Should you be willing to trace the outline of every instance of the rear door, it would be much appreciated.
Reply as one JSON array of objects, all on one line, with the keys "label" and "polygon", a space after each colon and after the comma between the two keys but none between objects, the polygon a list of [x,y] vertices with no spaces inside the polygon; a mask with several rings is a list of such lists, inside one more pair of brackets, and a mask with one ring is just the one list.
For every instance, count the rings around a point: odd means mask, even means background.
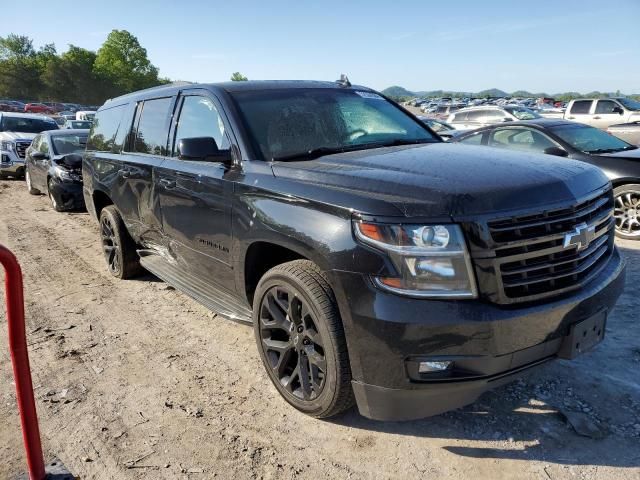
[{"label": "rear door", "polygon": [[184,138],[203,137],[213,137],[219,149],[225,150],[230,148],[232,136],[228,127],[229,123],[217,99],[208,91],[197,89],[183,91],[178,103],[176,117],[171,128],[171,156],[157,169],[156,188],[161,208],[163,232],[172,252],[181,264],[199,277],[224,288],[234,285],[231,261],[231,199],[233,187],[228,166],[218,162],[183,160],[179,158],[179,141]]},{"label": "rear door", "polygon": [[593,100],[575,100],[564,117],[568,120],[575,121],[591,125],[593,120],[592,117],[592,112]]},{"label": "rear door", "polygon": [[154,193],[154,169],[160,166],[167,154],[168,133],[176,98],[171,96],[141,100],[132,106],[135,110],[132,126],[121,155],[116,179],[111,190],[113,199],[134,239],[144,244],[153,244],[161,239],[160,211]]}]

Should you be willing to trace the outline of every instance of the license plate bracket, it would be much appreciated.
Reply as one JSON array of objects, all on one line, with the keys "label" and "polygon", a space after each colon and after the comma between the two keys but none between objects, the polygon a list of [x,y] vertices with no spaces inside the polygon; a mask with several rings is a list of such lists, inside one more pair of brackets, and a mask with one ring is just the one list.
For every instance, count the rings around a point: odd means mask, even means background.
[{"label": "license plate bracket", "polygon": [[604,339],[607,315],[606,311],[602,311],[591,317],[571,325],[569,329],[569,334],[564,338],[557,356],[566,359],[572,359],[589,350],[599,343]]}]

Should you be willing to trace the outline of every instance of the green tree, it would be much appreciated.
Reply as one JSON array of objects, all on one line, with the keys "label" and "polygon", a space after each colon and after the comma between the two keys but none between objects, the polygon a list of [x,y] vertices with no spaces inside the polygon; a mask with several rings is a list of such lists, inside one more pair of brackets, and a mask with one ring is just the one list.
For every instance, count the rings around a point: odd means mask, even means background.
[{"label": "green tree", "polygon": [[137,38],[126,30],[113,30],[98,51],[96,57],[94,65],[94,72],[106,85],[111,84],[105,93],[109,96],[113,96],[161,84],[158,75],[158,70],[148,59],[146,49],[141,46]]},{"label": "green tree", "polygon": [[32,40],[25,36],[11,34],[6,37],[0,37],[0,96],[5,97],[27,99],[38,98],[42,91],[40,76],[42,65],[34,48]]},{"label": "green tree", "polygon": [[42,75],[42,80],[44,84],[47,97],[51,99],[90,104],[95,104],[103,102],[105,98],[105,86],[100,83],[93,71],[94,64],[96,59],[96,53],[70,44],[68,51],[49,60]]},{"label": "green tree", "polygon": [[234,72],[231,77],[231,81],[247,81],[248,79],[247,77],[243,75],[239,72]]}]

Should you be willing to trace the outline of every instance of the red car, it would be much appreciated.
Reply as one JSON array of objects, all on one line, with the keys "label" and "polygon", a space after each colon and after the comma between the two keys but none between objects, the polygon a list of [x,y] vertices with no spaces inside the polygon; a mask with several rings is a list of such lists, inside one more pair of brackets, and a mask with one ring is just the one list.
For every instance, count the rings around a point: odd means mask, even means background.
[{"label": "red car", "polygon": [[24,108],[24,112],[27,113],[40,113],[49,114],[54,113],[53,109],[41,103],[27,103]]}]

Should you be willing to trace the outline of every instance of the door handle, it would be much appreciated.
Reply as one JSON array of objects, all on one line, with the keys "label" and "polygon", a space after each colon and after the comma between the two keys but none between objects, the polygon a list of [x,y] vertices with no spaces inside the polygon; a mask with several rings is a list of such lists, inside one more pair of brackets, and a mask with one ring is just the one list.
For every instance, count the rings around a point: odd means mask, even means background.
[{"label": "door handle", "polygon": [[599,116],[594,116],[593,119],[598,120],[602,118]]},{"label": "door handle", "polygon": [[570,116],[566,118],[570,119],[575,119],[575,117],[573,116]]},{"label": "door handle", "polygon": [[163,178],[159,180],[160,185],[166,189],[172,189],[176,187],[176,181],[164,178]]}]

